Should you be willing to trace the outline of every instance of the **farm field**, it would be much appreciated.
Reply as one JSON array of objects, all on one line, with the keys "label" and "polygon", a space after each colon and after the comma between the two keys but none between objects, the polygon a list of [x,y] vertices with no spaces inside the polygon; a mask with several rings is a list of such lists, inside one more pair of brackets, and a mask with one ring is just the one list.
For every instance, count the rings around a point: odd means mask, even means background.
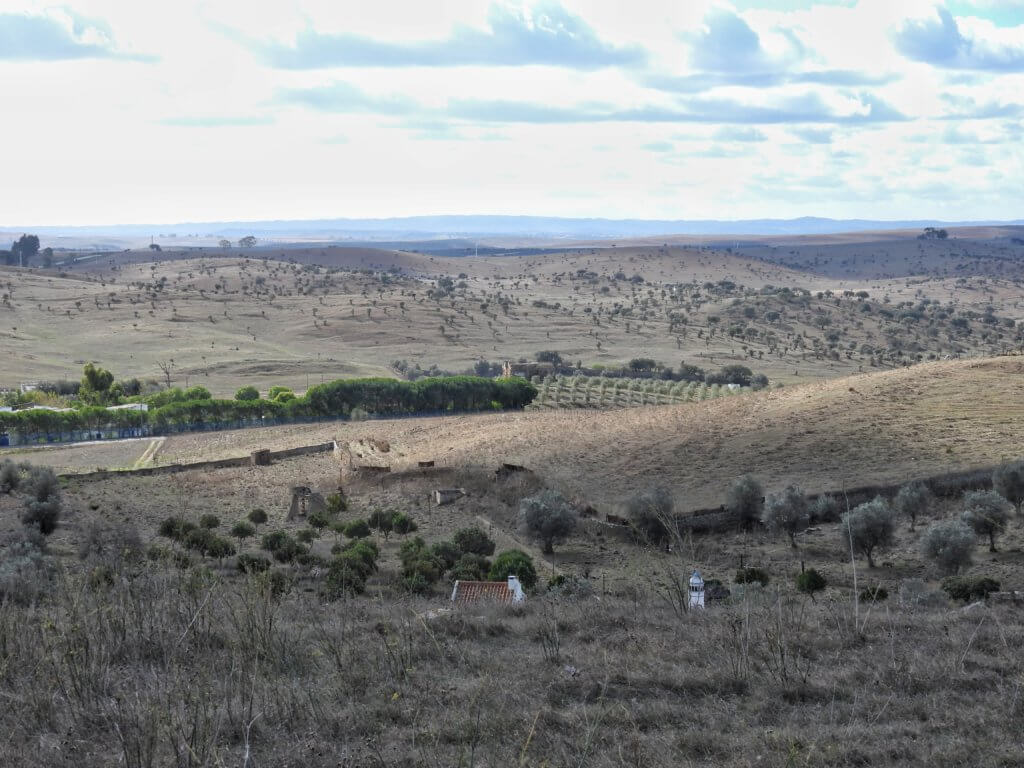
[{"label": "farm field", "polygon": [[102,442],[64,445],[33,446],[10,448],[0,448],[0,460],[8,459],[18,462],[27,461],[35,465],[51,466],[57,473],[71,473],[92,471],[98,469],[132,469],[154,441],[150,437]]},{"label": "farm field", "polygon": [[665,405],[698,402],[725,397],[740,396],[751,391],[749,387],[729,386],[691,382],[671,382],[654,379],[622,378],[618,379],[582,376],[553,376],[544,378],[538,384],[538,396],[526,410],[549,408],[617,408],[656,405]]}]

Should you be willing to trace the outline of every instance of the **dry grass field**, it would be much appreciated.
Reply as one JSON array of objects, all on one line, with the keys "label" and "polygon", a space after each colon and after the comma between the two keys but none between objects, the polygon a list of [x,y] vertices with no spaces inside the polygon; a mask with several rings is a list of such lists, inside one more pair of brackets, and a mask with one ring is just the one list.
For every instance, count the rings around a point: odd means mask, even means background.
[{"label": "dry grass field", "polygon": [[[99,515],[109,523],[130,522],[151,538],[162,517],[213,511],[228,524],[260,506],[281,524],[289,504],[291,485],[307,485],[329,494],[341,483],[352,498],[351,516],[360,518],[379,508],[409,509],[428,538],[441,539],[458,527],[483,520],[509,544],[535,550],[518,534],[517,503],[524,494],[545,486],[555,488],[579,504],[618,514],[628,496],[657,484],[670,488],[679,511],[718,506],[734,477],[752,472],[771,494],[793,483],[812,493],[873,484],[899,483],[956,470],[990,466],[1019,455],[1018,437],[1024,424],[1024,359],[945,362],[699,403],[606,411],[535,411],[526,413],[318,424],[170,436],[155,458],[158,465],[242,456],[259,447],[282,449],[337,439],[359,451],[369,438],[388,441],[389,453],[356,460],[390,464],[394,474],[381,482],[341,474],[337,460],[328,454],[282,460],[269,467],[250,467],[157,476],[114,475],[102,480],[68,480],[68,501],[83,521]],[[648,579],[651,559],[660,557],[587,530],[555,557],[555,566],[621,585]],[[796,567],[795,555],[784,542],[731,534],[699,539],[699,548],[688,554],[696,563],[719,570],[736,567],[741,553],[785,569]],[[815,560],[837,583],[849,580],[833,525],[807,532],[800,557]],[[894,569],[878,572],[889,588],[895,588],[900,578],[928,575],[917,551],[918,534],[901,534],[891,560]],[[1022,531],[1012,528],[999,561],[1007,567],[1003,580],[1024,587],[1018,564]],[[534,474],[524,485],[493,483],[493,470],[504,461],[526,465]],[[468,497],[439,509],[428,504],[428,494],[438,487],[466,487]],[[79,447],[76,461],[83,470],[101,465],[108,444]],[[15,457],[65,468],[64,450],[46,450]],[[54,535],[70,552],[80,530],[71,524]],[[436,461],[438,476],[421,476],[415,469],[424,460]],[[125,445],[140,455],[144,446],[134,440]],[[934,510],[940,517],[951,509],[947,504]],[[384,548],[393,557],[398,545]],[[286,526],[298,531],[302,521]]]},{"label": "dry grass field", "polygon": [[[919,536],[901,521],[895,543],[871,570],[858,560],[857,585],[888,588],[891,598],[881,604],[852,603],[853,571],[834,524],[819,524],[797,538],[797,548],[761,530],[696,535],[667,554],[586,525],[556,550],[552,568],[590,581],[593,595],[536,594],[520,608],[479,607],[448,613],[446,583],[421,598],[404,595],[398,583],[400,536],[373,537],[382,552],[365,596],[323,601],[324,570],[316,565],[278,565],[288,585],[283,593],[235,572],[232,561],[198,558],[187,568],[123,558],[117,532],[132,526],[144,542],[167,546],[156,530],[162,517],[216,514],[223,530],[257,506],[271,516],[260,531],[305,529],[305,521],[284,521],[292,484],[307,484],[328,493],[339,483],[339,464],[330,453],[250,467],[150,476],[116,473],[106,478],[64,481],[64,519],[47,544],[56,575],[32,577],[52,595],[42,602],[0,601],[0,696],[14,705],[2,709],[4,766],[131,766],[245,764],[381,766],[700,766],[1018,765],[1021,746],[1024,618],[1016,605],[914,607],[895,598],[902,580],[914,577],[935,588],[938,574],[919,555]],[[256,446],[285,447],[336,436],[358,447],[360,438],[386,439],[396,476],[380,481],[341,477],[351,505],[345,520],[387,507],[408,511],[429,543],[469,524],[486,528],[500,549],[519,546],[532,555],[546,578],[549,559],[524,540],[515,522],[518,499],[548,484],[605,508],[645,483],[668,483],[681,506],[718,500],[732,476],[753,469],[772,491],[793,480],[810,490],[949,470],[1013,456],[1020,429],[1024,364],[1016,358],[938,363],[702,403],[605,412],[552,412],[317,425],[171,437],[160,461],[236,455]],[[995,576],[1008,589],[1024,589],[1024,530],[1015,521],[991,555],[979,543],[969,575]],[[736,598],[699,612],[680,612],[673,587],[694,568],[733,587]],[[741,560],[771,573],[770,589],[742,594],[730,581]],[[830,586],[813,601],[792,588],[801,564],[820,570]],[[426,493],[439,486],[464,486],[470,495],[449,506],[431,507]],[[536,469],[536,474],[493,480],[496,463],[513,457]],[[15,498],[0,496],[0,518],[8,535],[17,527]],[[955,500],[932,506],[924,523],[958,514]],[[443,465],[433,477],[405,470],[429,456]],[[326,531],[310,548],[324,559],[339,537]],[[251,538],[241,550],[259,552]]]},{"label": "dry grass field", "polygon": [[159,454],[159,463],[188,462],[245,455],[258,447],[281,449],[336,439],[353,441],[372,436],[391,442],[393,469],[414,467],[417,461],[431,459],[448,466],[473,465],[496,466],[505,460],[529,466],[566,491],[602,506],[613,505],[630,493],[658,481],[674,486],[684,508],[717,506],[732,478],[749,471],[761,475],[770,491],[794,481],[811,491],[936,474],[948,470],[989,465],[1017,456],[1024,419],[1024,358],[1010,357],[984,360],[946,361],[702,402],[604,411],[547,409],[530,412],[299,425],[170,436]]},{"label": "dry grass field", "polygon": [[[83,362],[96,361],[122,377],[164,378],[158,363],[173,361],[173,384],[202,384],[218,396],[230,396],[241,385],[287,385],[299,392],[322,380],[359,375],[398,375],[393,362],[460,373],[478,361],[531,360],[539,350],[557,350],[565,360],[586,365],[623,365],[638,354],[677,368],[681,360],[710,370],[740,362],[776,381],[835,377],[872,368],[898,366],[919,356],[994,354],[1019,345],[1014,330],[991,329],[972,318],[966,331],[948,326],[952,314],[968,312],[1019,321],[1023,316],[1018,278],[986,269],[987,259],[954,273],[939,267],[947,256],[930,254],[918,263],[922,274],[885,272],[890,255],[872,252],[877,244],[821,246],[856,249],[867,266],[854,274],[822,270],[810,257],[791,267],[765,260],[775,256],[677,246],[585,247],[565,252],[473,258],[354,248],[289,249],[238,254],[234,252],[121,253],[100,256],[49,271],[0,268],[0,339],[5,355],[0,387],[43,379],[79,378]],[[945,317],[912,323],[900,318],[901,304],[918,305],[924,300],[938,302]],[[891,251],[941,247],[910,238],[886,245]],[[872,314],[863,314],[858,299],[840,298],[844,291],[868,291]],[[774,292],[780,287],[811,292],[795,301]],[[845,263],[842,253],[828,251],[828,263]],[[441,278],[452,278],[451,288],[436,292]]]}]

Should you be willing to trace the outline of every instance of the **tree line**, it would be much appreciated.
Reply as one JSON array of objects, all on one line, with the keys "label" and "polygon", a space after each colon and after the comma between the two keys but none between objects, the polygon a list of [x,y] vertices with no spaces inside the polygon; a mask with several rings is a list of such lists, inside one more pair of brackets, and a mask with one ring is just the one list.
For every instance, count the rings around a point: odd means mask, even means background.
[{"label": "tree line", "polygon": [[[527,381],[517,378],[494,380],[469,376],[429,378],[411,382],[380,378],[339,380],[315,386],[301,397],[284,388],[272,388],[273,397],[265,399],[252,398],[250,388],[243,388],[235,399],[214,399],[204,387],[164,390],[156,394],[125,398],[110,395],[117,384],[110,373],[88,365],[79,393],[86,395],[69,410],[30,409],[0,413],[0,431],[15,431],[23,435],[56,435],[58,440],[77,431],[148,426],[155,432],[199,429],[257,421],[267,423],[314,421],[320,419],[349,419],[363,415],[396,416],[423,413],[469,412],[523,408],[537,396],[537,389]],[[101,405],[120,401],[146,403],[150,410],[109,410]]]}]

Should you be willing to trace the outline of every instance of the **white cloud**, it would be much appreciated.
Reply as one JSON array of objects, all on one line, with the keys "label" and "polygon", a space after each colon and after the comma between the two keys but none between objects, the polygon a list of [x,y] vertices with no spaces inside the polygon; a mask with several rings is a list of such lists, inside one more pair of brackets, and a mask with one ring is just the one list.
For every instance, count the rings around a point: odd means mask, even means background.
[{"label": "white cloud", "polygon": [[[405,4],[320,0],[244,3],[239,0],[188,0],[174,4],[131,3],[126,0],[66,0],[69,9],[41,12],[31,0],[7,0],[3,13],[46,18],[59,36],[17,37],[18,56],[0,54],[0,96],[33,119],[4,121],[5,142],[26,150],[5,155],[5,174],[21,182],[0,187],[0,225],[393,215],[462,212],[684,218],[725,218],[812,215],[882,217],[1016,218],[1021,206],[1024,73],[1009,72],[1021,31],[989,19],[984,2],[954,20],[957,36],[915,49],[927,53],[953,41],[952,57],[908,56],[899,36],[908,29],[933,33],[942,20],[931,0],[871,0],[776,10],[735,3],[654,1],[637,6],[610,0],[527,1],[494,7],[472,0]],[[264,45],[297,49],[304,36],[332,45],[360,42],[363,58],[331,50],[325,66],[310,69],[269,67]],[[462,44],[462,53],[445,58],[424,40]],[[501,56],[476,45],[487,36],[504,36]],[[421,57],[372,67],[379,52]],[[560,39],[572,50],[559,58],[547,44]]]}]

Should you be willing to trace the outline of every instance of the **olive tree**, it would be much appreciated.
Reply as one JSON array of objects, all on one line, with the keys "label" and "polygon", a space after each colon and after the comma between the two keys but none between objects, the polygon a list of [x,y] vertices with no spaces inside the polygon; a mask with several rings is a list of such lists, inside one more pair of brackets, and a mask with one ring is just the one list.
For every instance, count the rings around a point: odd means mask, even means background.
[{"label": "olive tree", "polygon": [[626,503],[627,515],[634,529],[640,537],[648,542],[657,544],[666,541],[669,536],[668,522],[671,518],[674,508],[674,501],[671,493],[665,486],[654,486],[631,497]]},{"label": "olive tree", "polygon": [[831,522],[838,522],[841,517],[841,513],[839,501],[836,497],[829,495],[820,495],[810,506],[810,519],[811,523]]},{"label": "olive tree", "polygon": [[892,546],[895,529],[895,515],[889,504],[882,497],[877,497],[871,501],[859,505],[842,517],[841,533],[843,545],[852,547],[855,554],[865,556],[871,569],[875,566],[873,555],[876,550]]},{"label": "olive tree", "polygon": [[994,491],[969,491],[963,497],[964,509],[960,518],[979,536],[986,536],[989,541],[989,552],[997,552],[994,539],[1005,531],[1009,517],[1007,501],[998,493]]},{"label": "olive tree", "polygon": [[761,518],[764,504],[764,490],[761,484],[751,475],[744,475],[734,480],[727,493],[726,508],[734,515],[744,527],[748,527],[757,520]]},{"label": "olive tree", "polygon": [[790,485],[779,495],[770,495],[764,507],[761,519],[769,530],[786,533],[789,538],[792,547],[796,548],[795,535],[809,526],[809,506],[805,495],[801,489],[794,485]]},{"label": "olive tree", "polygon": [[970,527],[961,520],[951,520],[935,523],[927,529],[921,540],[921,551],[924,556],[933,561],[944,573],[955,573],[971,562],[971,556],[975,541],[975,537]]},{"label": "olive tree", "polygon": [[927,487],[923,483],[917,482],[902,486],[892,502],[893,510],[899,515],[908,518],[910,522],[910,529],[913,530],[918,518],[925,514],[932,502],[932,496]]},{"label": "olive tree", "polygon": [[556,491],[546,489],[533,496],[524,498],[520,503],[520,513],[527,536],[542,543],[542,551],[546,554],[552,554],[554,544],[563,542],[576,528],[576,515],[569,503]]},{"label": "olive tree", "polygon": [[1005,499],[1014,505],[1018,516],[1021,514],[1021,509],[1024,502],[1024,460],[1003,464],[993,472],[992,481],[994,490]]}]

